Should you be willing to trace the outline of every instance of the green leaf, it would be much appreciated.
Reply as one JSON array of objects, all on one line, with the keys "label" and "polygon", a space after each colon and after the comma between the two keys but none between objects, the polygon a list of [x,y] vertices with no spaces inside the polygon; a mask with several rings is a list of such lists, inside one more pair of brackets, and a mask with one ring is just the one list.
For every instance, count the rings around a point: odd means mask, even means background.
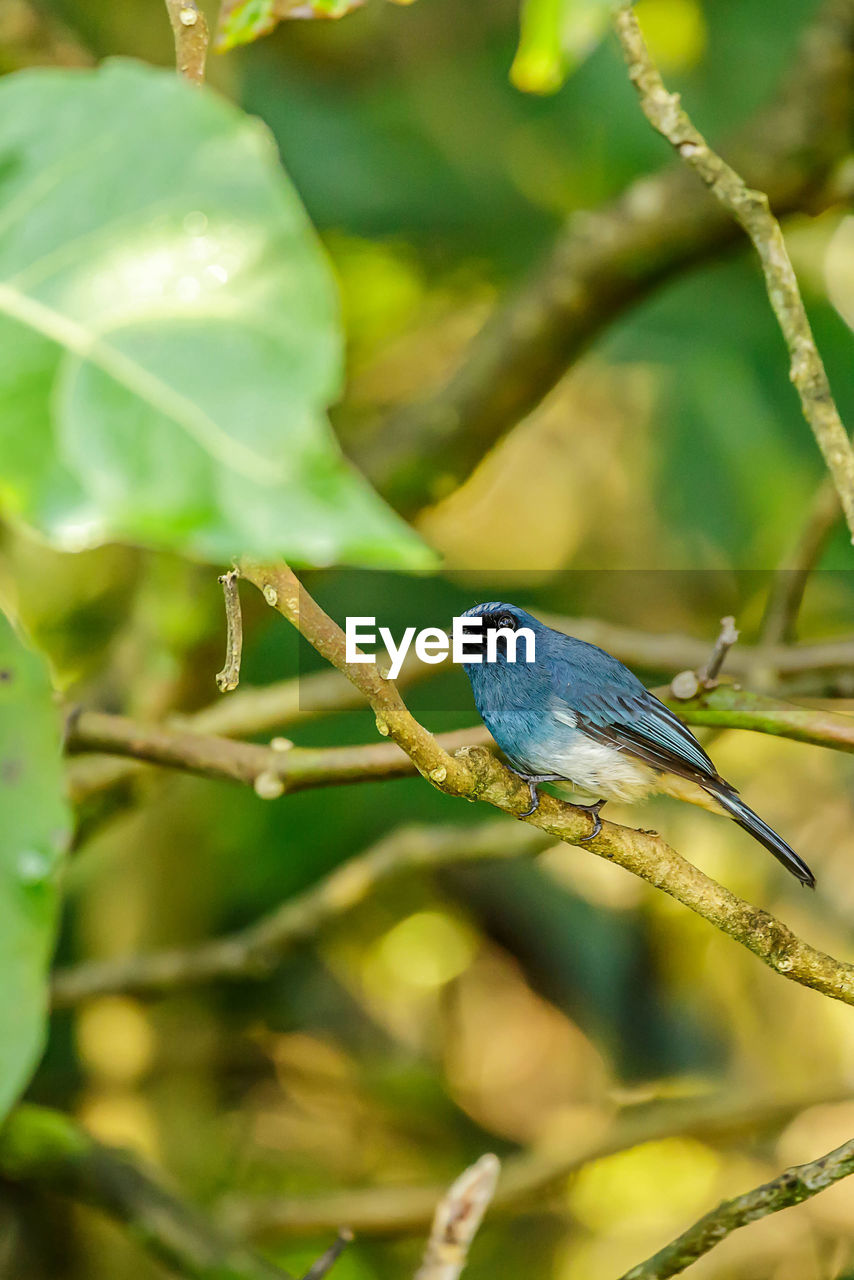
[{"label": "green leaf", "polygon": [[526,92],[545,94],[556,92],[563,84],[568,76],[600,42],[607,30],[614,5],[613,0],[522,0],[519,45],[509,74],[515,86]]},{"label": "green leaf", "polygon": [[[280,21],[290,19],[338,19],[361,7],[366,0],[223,0],[220,10],[215,43],[216,51],[222,53],[243,44],[249,43],[269,33]],[[415,0],[390,0],[391,2],[406,7]]]},{"label": "green leaf", "polygon": [[59,717],[43,660],[23,646],[6,617],[0,614],[0,897],[0,1120],[28,1082],[43,1047],[48,1004],[47,972],[54,944],[59,902],[58,877],[70,830],[70,814],[64,796]]},{"label": "green leaf", "polygon": [[297,195],[280,169],[268,131],[210,91],[193,88],[171,73],[128,62],[111,62],[96,71],[29,71],[7,76],[0,88],[0,503],[65,550],[111,540],[141,542],[220,562],[237,554],[285,555],[303,564],[353,563],[415,566],[432,563],[432,555],[343,459],[326,416],[327,407],[340,391],[343,363],[338,301],[330,269]]},{"label": "green leaf", "polygon": [[337,19],[362,6],[365,0],[223,0],[219,18],[215,47],[218,52],[225,52],[239,45],[249,43],[270,32],[283,19]]}]

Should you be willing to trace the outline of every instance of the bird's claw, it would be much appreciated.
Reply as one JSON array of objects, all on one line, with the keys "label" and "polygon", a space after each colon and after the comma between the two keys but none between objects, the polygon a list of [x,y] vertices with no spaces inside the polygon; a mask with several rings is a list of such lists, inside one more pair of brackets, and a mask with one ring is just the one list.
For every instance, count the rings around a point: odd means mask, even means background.
[{"label": "bird's claw", "polygon": [[531,800],[531,805],[517,816],[524,818],[533,814],[539,807],[540,799],[535,782],[529,781],[528,783]]},{"label": "bird's claw", "polygon": [[530,807],[516,815],[521,819],[530,816],[539,809],[540,797],[537,789],[538,783],[547,782],[565,781],[562,775],[553,774],[543,775],[527,775],[508,765],[508,769],[528,785],[531,802]]},{"label": "bird's claw", "polygon": [[601,831],[602,827],[602,821],[600,817],[600,811],[606,801],[601,799],[591,805],[577,806],[577,807],[590,815],[593,821],[593,827],[589,834],[579,840],[579,843],[588,843],[597,837]]},{"label": "bird's claw", "polygon": [[[537,788],[540,782],[565,781],[561,775],[527,775],[520,773],[511,767],[511,771],[527,784],[531,800],[530,806],[525,810],[516,815],[521,819],[530,816],[539,808],[540,798]],[[606,802],[605,798],[601,799],[590,805],[581,805],[575,806],[590,815],[593,822],[592,829],[589,834],[579,840],[580,844],[587,843],[596,838],[602,830],[602,821],[600,817],[600,811]]]}]

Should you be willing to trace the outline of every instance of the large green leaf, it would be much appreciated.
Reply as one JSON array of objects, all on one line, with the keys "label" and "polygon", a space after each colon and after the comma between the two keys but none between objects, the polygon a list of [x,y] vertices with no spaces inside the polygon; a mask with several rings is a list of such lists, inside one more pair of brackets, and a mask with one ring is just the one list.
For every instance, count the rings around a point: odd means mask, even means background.
[{"label": "large green leaf", "polygon": [[302,563],[425,564],[431,555],[343,459],[325,415],[342,378],[342,348],[336,292],[324,255],[265,129],[210,91],[193,89],[173,74],[129,62],[111,62],[95,72],[29,71],[9,76],[0,84],[0,502],[63,547],[77,547],[111,539],[138,541],[220,561],[241,552],[287,555]]},{"label": "large green leaf", "polygon": [[4,614],[0,616],[0,882],[0,1119],[20,1093],[41,1053],[47,1010],[47,970],[53,948],[57,916],[59,871],[70,828],[70,814],[64,798],[59,717],[43,660],[22,645]]}]

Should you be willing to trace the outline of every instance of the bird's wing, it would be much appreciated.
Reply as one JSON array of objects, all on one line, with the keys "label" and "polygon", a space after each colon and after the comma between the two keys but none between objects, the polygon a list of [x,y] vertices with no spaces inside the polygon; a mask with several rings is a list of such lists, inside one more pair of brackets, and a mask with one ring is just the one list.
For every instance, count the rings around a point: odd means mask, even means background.
[{"label": "bird's wing", "polygon": [[559,701],[575,716],[578,728],[597,740],[626,753],[661,771],[675,774],[707,786],[732,790],[716,771],[712,761],[682,721],[652,694],[621,664],[612,659],[615,668],[613,680],[606,677],[612,672],[598,671],[590,675],[580,674],[575,668],[558,693]]}]

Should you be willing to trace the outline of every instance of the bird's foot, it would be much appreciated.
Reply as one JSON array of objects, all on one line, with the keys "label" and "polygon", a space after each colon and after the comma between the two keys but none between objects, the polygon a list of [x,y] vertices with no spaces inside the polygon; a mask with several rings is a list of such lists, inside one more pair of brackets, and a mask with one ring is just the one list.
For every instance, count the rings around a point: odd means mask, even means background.
[{"label": "bird's foot", "polygon": [[537,811],[540,801],[537,786],[541,783],[546,782],[567,781],[562,775],[551,774],[545,775],[528,775],[508,765],[509,770],[527,784],[531,800],[530,807],[517,815],[521,818],[527,817]]},{"label": "bird's foot", "polygon": [[576,805],[577,808],[590,815],[593,821],[593,826],[591,832],[580,840],[579,843],[586,843],[591,841],[597,837],[602,828],[602,822],[600,816],[600,812],[607,800],[601,799],[590,805]]}]

